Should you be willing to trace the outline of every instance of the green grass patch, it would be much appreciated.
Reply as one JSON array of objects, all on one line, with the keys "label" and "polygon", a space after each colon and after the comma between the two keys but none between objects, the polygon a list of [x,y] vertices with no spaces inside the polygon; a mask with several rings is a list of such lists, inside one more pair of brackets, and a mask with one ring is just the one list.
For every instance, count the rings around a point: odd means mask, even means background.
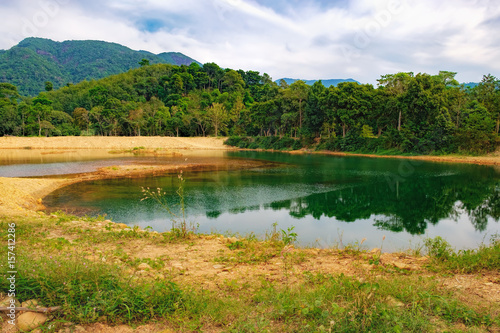
[{"label": "green grass patch", "polygon": [[[82,258],[80,253],[67,253],[63,255],[48,255],[39,259],[29,258],[29,254],[20,251],[17,258],[23,258],[17,262],[16,294],[19,301],[35,299],[45,306],[62,306],[62,311],[56,313],[56,317],[76,323],[90,323],[102,321],[114,324],[123,323],[141,323],[160,318],[172,313],[183,305],[183,293],[176,284],[169,281],[151,281],[145,282],[131,277],[116,266],[101,262],[90,261]],[[9,290],[7,279],[0,279],[0,289]]]},{"label": "green grass patch", "polygon": [[425,245],[428,255],[433,259],[432,268],[462,273],[474,273],[482,271],[500,271],[500,234],[494,234],[490,240],[490,244],[482,244],[476,249],[470,249],[455,251],[445,240],[440,237],[425,240]]}]

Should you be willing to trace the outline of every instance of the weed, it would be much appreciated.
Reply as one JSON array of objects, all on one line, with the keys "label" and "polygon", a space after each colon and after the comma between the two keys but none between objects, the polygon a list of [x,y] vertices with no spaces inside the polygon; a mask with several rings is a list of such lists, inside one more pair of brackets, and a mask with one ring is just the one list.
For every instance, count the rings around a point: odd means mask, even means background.
[{"label": "weed", "polygon": [[358,255],[362,252],[364,252],[364,250],[362,248],[363,243],[366,241],[366,238],[364,238],[359,242],[357,241],[351,244],[352,243],[347,244],[344,249],[344,252],[348,254]]},{"label": "weed", "polygon": [[234,250],[239,249],[243,249],[245,247],[244,243],[240,241],[235,241],[237,242],[230,243],[227,245],[229,249]]},{"label": "weed", "polygon": [[295,227],[294,226],[290,226],[292,227],[287,228],[287,231],[283,230],[281,230],[282,238],[282,240],[285,246],[290,245],[291,245],[296,242],[298,234],[294,232],[291,231],[293,231]]},{"label": "weed", "polygon": [[171,236],[182,239],[188,238],[190,234],[194,232],[197,228],[193,224],[188,222],[186,218],[186,210],[184,189],[185,187],[185,181],[182,175],[182,169],[178,175],[179,186],[176,192],[179,198],[179,207],[180,213],[175,214],[166,199],[166,193],[161,188],[157,188],[155,192],[149,188],[142,188],[143,195],[144,195],[141,201],[151,199],[158,203],[172,218]]},{"label": "weed", "polygon": [[440,261],[444,261],[451,257],[453,252],[450,245],[441,237],[438,236],[433,239],[429,238],[424,241],[425,246],[427,250],[428,255]]},{"label": "weed", "polygon": [[496,271],[500,270],[500,234],[495,234],[491,237],[489,245],[482,244],[476,249],[469,249],[454,251],[448,243],[440,237],[437,237],[433,239],[426,239],[424,243],[427,249],[428,254],[441,269],[457,272],[468,273],[478,272],[484,270],[491,270]]}]

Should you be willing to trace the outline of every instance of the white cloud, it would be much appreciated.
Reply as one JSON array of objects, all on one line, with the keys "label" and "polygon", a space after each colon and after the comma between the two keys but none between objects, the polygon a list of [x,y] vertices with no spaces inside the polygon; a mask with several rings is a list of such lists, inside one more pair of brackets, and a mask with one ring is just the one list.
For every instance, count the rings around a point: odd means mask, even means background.
[{"label": "white cloud", "polygon": [[[499,25],[500,9],[490,0],[447,0],[439,2],[428,0],[388,0],[384,1],[356,0],[335,2],[319,0],[300,1],[294,0],[277,0],[270,4],[263,0],[90,0],[85,2],[73,0],[43,0],[36,2],[25,0],[0,2],[3,19],[0,29],[0,48],[6,49],[18,43],[29,32],[36,36],[61,41],[71,39],[95,39],[116,42],[135,49],[142,49],[157,53],[168,51],[179,51],[202,62],[215,62],[223,67],[266,72],[276,79],[284,76],[308,79],[319,78],[351,78],[375,84],[380,75],[397,71],[407,71],[435,73],[442,69],[459,71],[458,79],[465,81],[479,81],[483,74],[499,72],[500,67],[495,60],[500,54],[496,32]],[[149,32],[146,24],[152,20],[159,26]]]}]

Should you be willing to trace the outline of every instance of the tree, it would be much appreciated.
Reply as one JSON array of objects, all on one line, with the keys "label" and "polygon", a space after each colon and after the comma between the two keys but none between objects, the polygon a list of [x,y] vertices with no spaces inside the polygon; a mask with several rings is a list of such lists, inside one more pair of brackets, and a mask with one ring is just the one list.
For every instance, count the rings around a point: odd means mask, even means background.
[{"label": "tree", "polygon": [[304,109],[304,130],[302,134],[310,137],[314,136],[319,137],[322,130],[323,123],[325,122],[325,98],[327,90],[324,86],[321,81],[316,81],[310,89],[306,105]]},{"label": "tree", "polygon": [[141,67],[148,66],[150,65],[150,61],[147,59],[143,58],[139,63],[139,64]]},{"label": "tree", "polygon": [[[383,86],[387,88],[387,92],[398,99],[407,90],[410,79],[414,76],[413,72],[401,72],[396,74],[392,74],[382,75],[380,79],[377,80],[379,86]],[[398,109],[398,123],[397,128],[399,132],[401,130],[402,116],[402,109],[399,102],[395,104]]]},{"label": "tree", "polygon": [[134,130],[134,135],[139,136],[141,136],[141,128],[143,125],[145,121],[144,117],[144,113],[143,109],[139,107],[131,110],[130,109],[128,119],[130,123]]},{"label": "tree", "polygon": [[331,112],[336,120],[335,122],[340,124],[342,128],[342,134],[345,139],[348,130],[358,122],[360,117],[367,113],[370,108],[371,110],[371,97],[373,89],[372,85],[360,85],[355,82],[343,82],[338,84],[337,88],[330,90],[328,97],[332,109],[328,111]]},{"label": "tree", "polygon": [[288,89],[289,95],[290,98],[294,99],[298,102],[299,124],[299,128],[301,131],[302,127],[303,115],[303,110],[302,103],[307,100],[307,99],[309,92],[309,86],[304,82],[306,81],[298,80],[290,85]]},{"label": "tree", "polygon": [[181,107],[177,106],[172,106],[170,109],[171,116],[169,120],[170,125],[175,129],[176,136],[179,137],[179,129],[183,126],[187,126],[191,120],[191,116],[183,111]]},{"label": "tree", "polygon": [[222,79],[222,87],[223,91],[226,91],[230,93],[235,92],[242,92],[245,86],[245,83],[241,75],[236,71],[232,70],[228,70],[224,75]]},{"label": "tree", "polygon": [[0,120],[1,118],[0,127],[0,134],[3,135],[9,134],[13,134],[17,127],[19,123],[19,116],[17,108],[17,99],[20,97],[15,86],[7,83],[0,83]]},{"label": "tree", "polygon": [[48,92],[53,90],[53,83],[49,81],[46,81],[45,84],[45,91],[47,91]]},{"label": "tree", "polygon": [[80,108],[76,108],[73,112],[73,117],[74,125],[78,127],[81,131],[85,131],[84,130],[88,132],[90,123],[89,120],[89,112],[84,108],[78,107]]},{"label": "tree", "polygon": [[227,111],[225,107],[220,103],[215,103],[207,110],[207,117],[211,123],[214,128],[216,138],[218,136],[219,130],[226,130],[226,126],[230,119],[230,116]]},{"label": "tree", "polygon": [[497,134],[499,134],[500,128],[500,81],[495,77],[490,74],[483,76],[483,79],[474,91],[474,95],[477,99],[480,102],[486,107],[490,114],[492,119],[496,119],[496,125],[495,130]]},{"label": "tree", "polygon": [[475,99],[467,104],[467,106],[463,113],[462,127],[459,133],[459,142],[460,148],[466,151],[471,151],[477,153],[489,152],[495,148],[494,144],[495,140],[493,133],[495,126],[495,121],[491,119],[490,114],[484,106]]},{"label": "tree", "polygon": [[104,135],[104,131],[105,121],[103,114],[104,108],[103,106],[96,106],[91,109],[89,113],[89,119],[92,124],[97,125],[99,131],[98,132],[99,135]]},{"label": "tree", "polygon": [[[49,121],[50,119],[50,115],[52,111],[52,101],[49,100],[42,96],[39,96],[33,100],[33,105],[31,109],[33,114],[36,118],[38,122],[38,127],[39,129],[38,136],[41,136],[42,126],[42,121]],[[47,126],[44,127],[47,128]]]},{"label": "tree", "polygon": [[90,103],[91,108],[95,107],[96,106],[104,106],[107,101],[109,94],[109,90],[104,87],[99,85],[89,90],[89,94],[91,105]]},{"label": "tree", "polygon": [[221,90],[220,83],[224,74],[224,72],[217,64],[213,63],[206,63],[205,65],[204,63],[202,70],[207,74],[209,83],[209,89],[212,88]]},{"label": "tree", "polygon": [[437,77],[437,79],[441,82],[447,87],[458,87],[459,85],[458,81],[455,78],[457,72],[445,71],[439,71],[439,73]]}]

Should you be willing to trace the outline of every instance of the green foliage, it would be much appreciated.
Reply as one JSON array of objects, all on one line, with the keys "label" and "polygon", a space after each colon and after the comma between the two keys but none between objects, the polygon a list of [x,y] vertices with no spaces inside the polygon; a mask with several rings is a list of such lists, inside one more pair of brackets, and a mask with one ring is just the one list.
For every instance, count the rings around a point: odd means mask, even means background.
[{"label": "green foliage", "polygon": [[290,227],[286,229],[288,230],[281,230],[282,236],[282,240],[285,246],[287,245],[291,245],[296,242],[298,234],[294,232],[293,231],[295,227],[293,226]]},{"label": "green foliage", "polygon": [[180,53],[164,53],[157,55],[143,51],[135,51],[118,44],[99,41],[74,41],[56,42],[48,39],[36,38],[26,38],[16,46],[0,54],[0,81],[11,83],[19,87],[22,94],[34,96],[48,88],[46,82],[52,83],[53,88],[59,88],[64,86],[68,83],[77,83],[84,80],[94,80],[125,72],[131,69],[139,67],[139,63],[145,60],[153,64],[160,63],[165,63],[177,65],[188,65],[196,61]]},{"label": "green foliage", "polygon": [[262,149],[285,150],[297,150],[303,148],[303,146],[300,140],[288,137],[282,137],[282,138],[274,136],[264,137],[246,137],[232,136],[225,141],[224,144],[241,148],[252,149]]},{"label": "green foliage", "polygon": [[490,244],[482,244],[476,249],[470,249],[454,251],[448,243],[440,237],[425,240],[425,245],[429,256],[436,261],[439,267],[446,270],[463,273],[474,273],[482,271],[496,271],[500,270],[500,235],[496,234],[490,238]]},{"label": "green foliage", "polygon": [[[21,102],[15,86],[3,84],[0,89],[6,97],[0,97],[0,115],[5,121],[0,126],[0,135],[69,135],[154,136],[231,136],[228,145],[251,149],[295,150],[305,147],[338,151],[367,153],[396,152],[407,154],[487,153],[495,150],[499,144],[500,108],[500,82],[489,74],[476,88],[468,89],[456,85],[455,72],[441,72],[437,75],[405,73],[390,74],[382,76],[376,89],[371,85],[346,82],[327,88],[319,81],[310,86],[302,81],[278,85],[266,74],[250,71],[224,69],[213,63],[176,66],[156,63],[147,53],[142,52],[133,65],[141,63],[145,66],[95,81],[84,81],[42,93],[34,99],[25,99]],[[49,53],[59,55],[61,44],[37,39],[27,39],[16,48],[28,53],[35,47],[45,46]],[[80,44],[64,44],[70,54],[86,43]],[[123,50],[118,44],[97,44],[115,50]],[[92,43],[89,48],[100,54]],[[54,87],[62,86],[52,79]],[[73,118],[63,117],[61,111]]]}]

